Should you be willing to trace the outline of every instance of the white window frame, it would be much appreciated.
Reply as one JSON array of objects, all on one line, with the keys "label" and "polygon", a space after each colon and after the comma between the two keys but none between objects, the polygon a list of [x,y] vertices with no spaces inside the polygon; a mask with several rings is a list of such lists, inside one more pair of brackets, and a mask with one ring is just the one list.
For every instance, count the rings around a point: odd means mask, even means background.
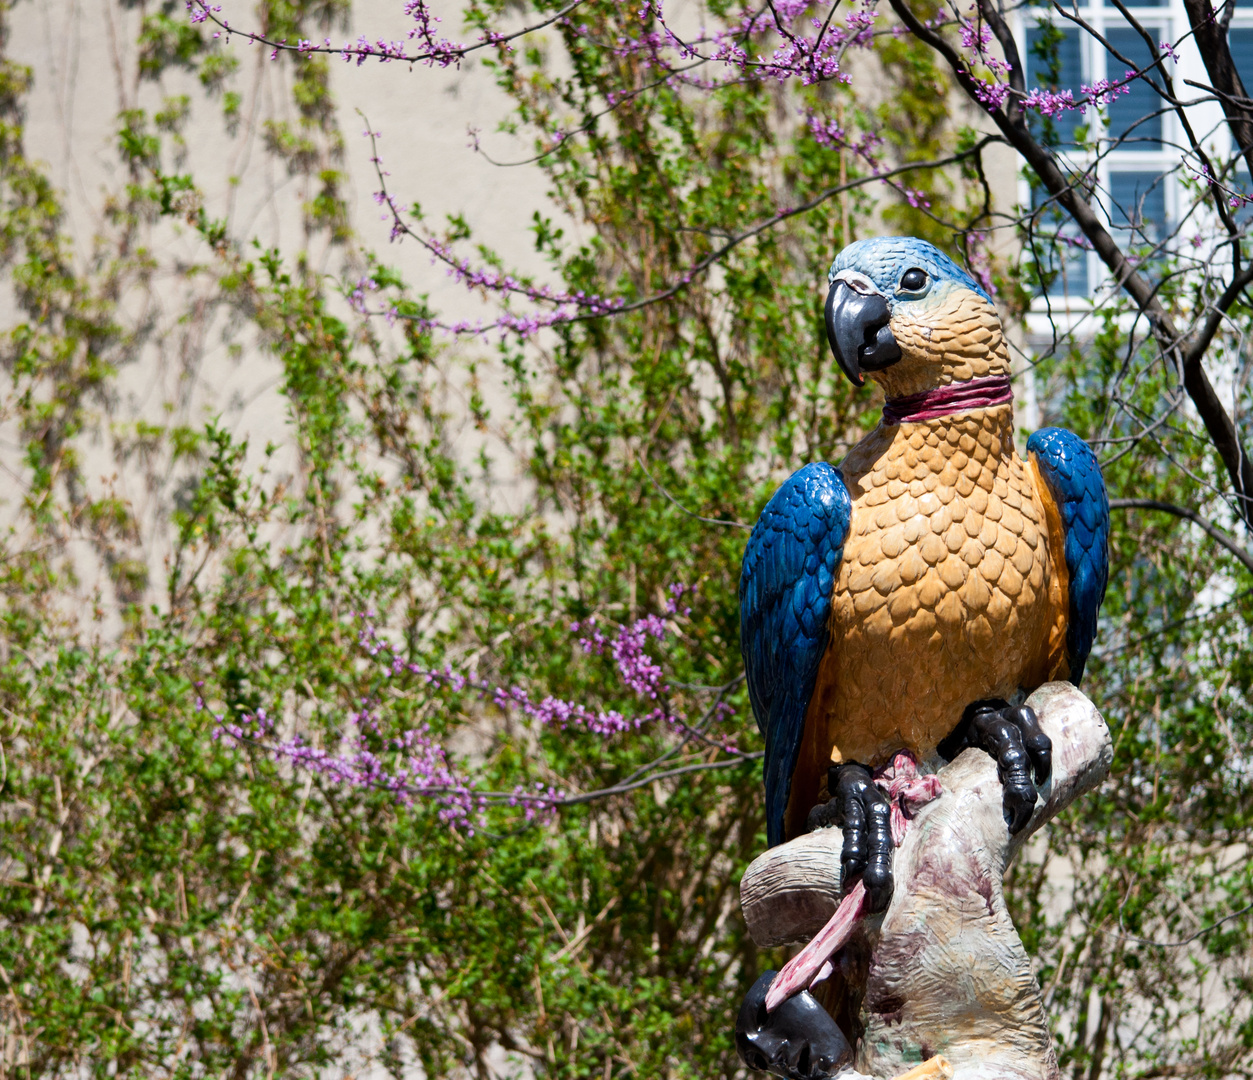
[{"label": "white window frame", "polygon": [[[1181,188],[1177,176],[1170,172],[1179,166],[1181,133],[1177,117],[1169,111],[1163,114],[1160,149],[1122,148],[1107,151],[1097,164],[1098,204],[1107,223],[1114,225],[1116,236],[1126,236],[1121,217],[1109,203],[1111,173],[1137,172],[1164,175],[1164,207],[1167,230],[1179,220]],[[1028,317],[1028,332],[1031,336],[1048,335],[1059,316],[1066,323],[1090,314],[1110,285],[1104,266],[1094,251],[1084,253],[1088,287],[1086,293],[1060,291],[1034,298]],[[1029,64],[1028,32],[1040,22],[1049,21],[1059,29],[1075,28],[1079,32],[1082,83],[1091,84],[1102,78],[1118,79],[1124,70],[1107,70],[1107,53],[1101,42],[1050,8],[1039,6],[1022,9],[1016,26],[1016,42],[1024,65]],[[1173,0],[1167,5],[1148,7],[1127,3],[1129,11],[1159,41],[1180,41],[1189,25],[1181,0]],[[1128,26],[1119,9],[1100,2],[1087,2],[1078,8],[1078,15],[1103,36],[1110,30]],[[1183,85],[1181,76],[1194,77],[1206,78],[1198,55],[1188,56],[1181,45],[1179,64],[1166,60],[1178,88]],[[1099,110],[1088,108],[1081,119],[1103,147],[1108,139]],[[1080,151],[1058,155],[1077,171],[1087,170],[1096,155]],[[1018,187],[1019,205],[1030,207],[1032,186],[1020,172]],[[1238,18],[1239,24],[1253,26],[1253,17]]]}]

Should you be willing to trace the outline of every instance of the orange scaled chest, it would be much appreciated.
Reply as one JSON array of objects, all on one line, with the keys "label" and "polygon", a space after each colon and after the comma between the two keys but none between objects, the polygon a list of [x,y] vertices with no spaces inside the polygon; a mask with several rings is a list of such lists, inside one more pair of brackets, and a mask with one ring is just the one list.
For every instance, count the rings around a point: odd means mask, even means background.
[{"label": "orange scaled chest", "polygon": [[1064,670],[1065,588],[1060,522],[1050,528],[1053,511],[1041,498],[1042,485],[1033,466],[1019,458],[1014,448],[1012,407],[1007,405],[931,421],[879,427],[853,449],[840,467],[853,502],[850,528],[833,594],[830,645],[821,664],[805,723],[807,735],[794,781],[793,809],[814,805],[830,762],[853,760],[874,767],[903,745],[916,748],[925,759],[955,727],[968,703],[984,698],[1010,698],[1020,686],[1033,687]]}]

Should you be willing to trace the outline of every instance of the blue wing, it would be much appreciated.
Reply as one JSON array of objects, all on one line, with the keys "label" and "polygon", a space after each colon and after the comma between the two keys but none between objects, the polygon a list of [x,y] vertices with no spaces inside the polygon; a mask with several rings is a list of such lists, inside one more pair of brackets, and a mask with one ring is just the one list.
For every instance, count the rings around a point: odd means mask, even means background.
[{"label": "blue wing", "polygon": [[1108,541],[1110,525],[1108,497],[1098,461],[1089,446],[1075,434],[1060,428],[1044,428],[1034,433],[1027,442],[1028,453],[1036,455],[1037,465],[1053,496],[1061,517],[1064,533],[1064,550],[1069,579],[1069,606],[1067,630],[1067,649],[1071,682],[1078,686],[1095,636],[1098,612],[1105,593],[1108,576]]},{"label": "blue wing", "polygon": [[851,500],[840,472],[828,463],[813,463],[793,474],[772,497],[752,531],[744,556],[740,581],[741,644],[752,708],[766,741],[764,769],[768,842],[771,847],[784,840],[784,819],[803,734],[805,715],[828,639],[832,592],[851,518]]}]

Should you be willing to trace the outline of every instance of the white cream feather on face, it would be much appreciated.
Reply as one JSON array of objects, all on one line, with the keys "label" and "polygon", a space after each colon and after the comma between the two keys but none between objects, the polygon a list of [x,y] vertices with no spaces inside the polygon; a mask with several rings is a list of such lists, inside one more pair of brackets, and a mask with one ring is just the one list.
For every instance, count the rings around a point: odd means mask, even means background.
[{"label": "white cream feather on face", "polygon": [[842,251],[830,270],[827,318],[828,334],[837,359],[848,376],[859,385],[867,376],[877,381],[888,397],[909,396],[947,384],[993,375],[1009,375],[1010,363],[999,315],[988,294],[967,272],[931,244],[916,238],[884,237],[858,241]]}]

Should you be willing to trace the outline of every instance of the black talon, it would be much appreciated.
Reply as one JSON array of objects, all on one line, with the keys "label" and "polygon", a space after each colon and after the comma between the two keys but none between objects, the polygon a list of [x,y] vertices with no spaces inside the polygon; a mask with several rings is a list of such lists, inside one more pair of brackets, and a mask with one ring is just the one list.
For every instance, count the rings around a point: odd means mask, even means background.
[{"label": "black talon", "polygon": [[1051,740],[1041,729],[1035,711],[1026,705],[1010,706],[1007,717],[1020,731],[1024,746],[1032,761],[1037,786],[1043,786],[1051,776]]},{"label": "black talon", "polygon": [[1035,808],[1036,790],[1030,778],[1033,770],[1037,784],[1045,784],[1051,773],[1051,740],[1041,730],[1034,710],[1024,705],[1012,706],[1000,699],[977,701],[967,708],[961,723],[938,747],[939,754],[951,761],[967,747],[981,748],[997,762],[998,774],[1004,789],[1004,813],[1011,835],[1016,834],[1026,827]]},{"label": "black talon", "polygon": [[742,1061],[751,1069],[770,1072],[787,1080],[829,1080],[853,1060],[852,1048],[840,1028],[809,991],[803,991],[786,1000],[772,1013],[766,1013],[765,1002],[767,993],[777,973],[771,969],[758,978],[744,1000],[737,1018],[736,1029],[736,1046]]},{"label": "black talon", "polygon": [[839,825],[841,816],[839,802],[832,797],[828,802],[817,804],[810,811],[807,817],[806,832],[813,832],[819,829],[831,827]]},{"label": "black talon", "polygon": [[890,806],[865,767],[848,761],[830,768],[828,775],[829,802],[811,810],[808,820],[809,829],[839,825],[843,830],[842,866],[845,891],[860,877],[866,889],[868,911],[879,912],[886,908],[893,892],[892,860],[894,847],[890,827]]}]

